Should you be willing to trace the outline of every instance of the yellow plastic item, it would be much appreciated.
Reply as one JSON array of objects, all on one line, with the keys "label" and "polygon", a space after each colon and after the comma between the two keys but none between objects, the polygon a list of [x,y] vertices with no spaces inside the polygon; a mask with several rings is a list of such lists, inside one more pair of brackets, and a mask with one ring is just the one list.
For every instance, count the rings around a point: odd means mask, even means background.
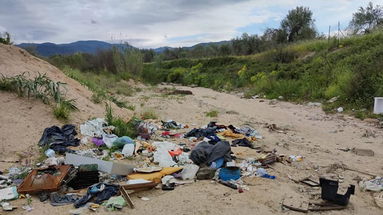
[{"label": "yellow plastic item", "polygon": [[161,170],[162,171],[151,173],[136,173],[130,174],[126,177],[130,180],[131,179],[143,179],[155,182],[156,183],[160,183],[163,176],[172,174],[181,170],[182,170],[182,167],[166,167]]}]

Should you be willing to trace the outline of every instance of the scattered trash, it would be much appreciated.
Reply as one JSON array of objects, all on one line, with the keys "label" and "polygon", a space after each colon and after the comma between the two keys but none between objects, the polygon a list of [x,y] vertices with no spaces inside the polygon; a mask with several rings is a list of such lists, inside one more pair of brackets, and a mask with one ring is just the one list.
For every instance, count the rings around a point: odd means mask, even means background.
[{"label": "scattered trash", "polygon": [[199,169],[199,166],[192,164],[188,164],[187,166],[186,164],[181,172],[181,178],[184,180],[188,180],[193,179],[195,178],[197,173]]},{"label": "scattered trash", "polygon": [[62,165],[60,166],[52,166],[47,168],[37,169],[32,170],[24,180],[18,188],[18,192],[24,194],[26,193],[31,194],[39,193],[43,191],[51,192],[53,191],[57,191],[69,173],[72,167],[68,165]]},{"label": "scattered trash", "polygon": [[340,96],[335,96],[337,97],[333,97],[326,102],[330,103],[333,103],[337,101],[339,97]]},{"label": "scattered trash", "polygon": [[55,151],[51,149],[49,149],[45,151],[45,154],[48,158],[55,157]]},{"label": "scattered trash", "polygon": [[303,160],[303,156],[299,155],[290,155],[289,158],[290,161],[293,162],[298,162]]},{"label": "scattered trash", "polygon": [[320,102],[308,102],[307,105],[310,106],[314,106],[318,107],[322,105]]},{"label": "scattered trash", "polygon": [[11,186],[13,187],[3,188],[5,189],[0,189],[0,202],[6,200],[11,200],[16,199],[18,198],[18,194],[16,186]]},{"label": "scattered trash", "polygon": [[340,113],[344,111],[344,108],[342,107],[338,107],[337,110],[338,113]]},{"label": "scattered trash", "polygon": [[85,196],[75,202],[74,205],[77,209],[78,208],[84,205],[89,201],[94,198],[94,203],[99,204],[103,202],[105,200],[107,200],[118,193],[119,187],[118,185],[108,184],[103,183],[99,183],[89,187],[87,192]]},{"label": "scattered trash", "polygon": [[66,153],[65,162],[67,164],[71,164],[77,166],[85,164],[97,164],[98,166],[98,170],[101,171],[111,174],[122,175],[126,175],[133,172],[134,166],[126,164],[102,160],[89,157],[82,156],[70,153]]},{"label": "scattered trash", "polygon": [[106,209],[110,210],[111,211],[117,210],[121,210],[122,208],[126,206],[127,202],[125,200],[122,196],[115,196],[117,197],[112,197],[102,204],[102,205],[106,207]]},{"label": "scattered trash", "polygon": [[57,192],[54,192],[49,195],[50,203],[53,206],[61,206],[63,205],[72,204],[80,199],[80,196],[77,194],[70,194],[72,193],[66,194],[61,194]]},{"label": "scattered trash", "polygon": [[277,178],[276,177],[276,176],[269,175],[265,169],[263,168],[258,168],[256,171],[257,176],[264,178],[273,179]]},{"label": "scattered trash", "polygon": [[372,191],[376,192],[383,191],[383,178],[381,177],[376,177],[376,178],[371,180],[365,181],[361,181],[360,180],[359,185],[361,189],[361,190],[366,191]]},{"label": "scattered trash", "polygon": [[219,179],[223,181],[237,180],[241,177],[241,173],[239,168],[237,167],[232,167],[228,168],[221,168],[219,172]]},{"label": "scattered trash", "polygon": [[340,194],[337,193],[339,185],[338,186],[338,181],[331,180],[323,178],[320,178],[320,185],[322,189],[321,192],[321,198],[329,201],[339,205],[345,206],[348,204],[351,194],[352,196],[355,192],[355,187],[354,185],[350,185],[347,190],[347,191],[344,195]]},{"label": "scattered trash", "polygon": [[56,127],[58,126],[53,126],[45,129],[41,138],[39,141],[39,146],[43,147],[44,146],[50,146],[48,147],[58,153],[70,152],[74,151],[69,149],[66,147],[73,146],[78,146],[80,141],[79,139],[74,137],[77,133],[75,129],[75,125],[68,124],[63,126],[61,127],[63,128]]},{"label": "scattered trash", "polygon": [[144,201],[148,201],[151,200],[147,197],[141,197],[140,199]]},{"label": "scattered trash", "polygon": [[0,202],[0,206],[2,207],[3,211],[11,211],[17,208],[17,207],[11,205],[10,203],[6,202]]}]

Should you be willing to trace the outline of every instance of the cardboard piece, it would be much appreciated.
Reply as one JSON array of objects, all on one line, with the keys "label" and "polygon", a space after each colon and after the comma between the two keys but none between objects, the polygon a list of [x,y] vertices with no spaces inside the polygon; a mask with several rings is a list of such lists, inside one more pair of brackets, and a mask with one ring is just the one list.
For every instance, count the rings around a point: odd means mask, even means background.
[{"label": "cardboard piece", "polygon": [[134,167],[136,166],[126,164],[108,161],[106,161],[94,158],[88,157],[83,156],[70,153],[66,153],[65,162],[67,164],[71,164],[75,166],[77,166],[85,164],[97,164],[98,166],[98,170],[109,174],[123,175],[127,175],[133,172]]}]

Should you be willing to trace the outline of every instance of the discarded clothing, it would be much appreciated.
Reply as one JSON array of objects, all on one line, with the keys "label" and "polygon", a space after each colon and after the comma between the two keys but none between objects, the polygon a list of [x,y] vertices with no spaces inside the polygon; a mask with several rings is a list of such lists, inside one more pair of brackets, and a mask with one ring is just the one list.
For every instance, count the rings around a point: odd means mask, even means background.
[{"label": "discarded clothing", "polygon": [[199,169],[196,175],[198,180],[207,180],[212,179],[215,175],[216,169],[208,167],[203,167]]},{"label": "discarded clothing", "polygon": [[169,121],[161,121],[162,123],[162,127],[166,129],[180,129],[185,127],[184,125],[176,122],[172,120],[167,120]]},{"label": "discarded clothing", "polygon": [[125,200],[122,196],[118,196],[116,197],[112,197],[107,201],[102,204],[104,206],[109,210],[113,210],[111,211],[118,209],[122,209],[125,205],[126,207],[127,202]]},{"label": "discarded clothing", "polygon": [[215,136],[215,128],[212,128],[200,129],[195,128],[193,129],[184,135],[185,138],[192,137],[201,138],[199,137],[204,137]]},{"label": "discarded clothing", "polygon": [[120,137],[115,140],[112,145],[113,147],[122,148],[123,148],[125,144],[134,144],[135,146],[135,141],[129,137],[127,136],[122,136],[124,137]]},{"label": "discarded clothing", "polygon": [[60,206],[74,203],[75,202],[81,198],[77,195],[79,194],[62,194],[55,192],[54,192],[50,194],[50,201],[52,206]]},{"label": "discarded clothing", "polygon": [[229,137],[237,139],[241,139],[245,138],[245,135],[233,132],[232,130],[226,130],[218,134],[223,136],[225,137]]},{"label": "discarded clothing", "polygon": [[108,200],[111,197],[118,194],[119,189],[119,185],[108,184],[102,183],[98,183],[88,188],[87,194],[80,199],[75,202],[74,205],[77,209],[78,208],[84,205],[88,202],[93,198],[94,198],[94,203],[99,204],[101,204],[104,200]]},{"label": "discarded clothing", "polygon": [[74,138],[77,133],[75,129],[75,125],[68,124],[63,126],[62,126],[61,130],[59,127],[55,126],[50,127],[45,129],[41,138],[39,141],[39,146],[43,147],[44,146],[48,146],[56,152],[61,153],[68,152],[72,152],[74,151],[66,148],[69,146],[78,146],[80,141],[78,138]]},{"label": "discarded clothing", "polygon": [[244,139],[237,139],[232,141],[232,145],[230,145],[234,147],[239,146],[253,148],[254,148],[254,147],[253,143],[246,138],[242,138]]},{"label": "discarded clothing", "polygon": [[204,142],[199,143],[195,148],[191,151],[190,158],[195,164],[200,165],[209,165],[214,161],[222,157],[224,157],[225,162],[228,162],[232,160],[230,154],[231,150],[229,142],[225,141],[221,141],[214,145]]},{"label": "discarded clothing", "polygon": [[224,125],[217,125],[216,122],[213,121],[211,122],[207,125],[207,128],[212,128],[216,130],[225,129],[226,129],[228,128]]},{"label": "discarded clothing", "polygon": [[367,181],[363,181],[359,182],[359,187],[360,185],[361,189],[365,191],[365,190],[372,191],[376,192],[383,191],[383,177],[375,177],[377,178]]},{"label": "discarded clothing", "polygon": [[153,135],[158,128],[157,125],[147,122],[142,121],[138,124],[137,129],[139,138],[140,137],[147,140],[150,139],[151,135]]},{"label": "discarded clothing", "polygon": [[9,200],[16,199],[18,198],[18,194],[16,186],[11,186],[13,187],[3,188],[5,189],[0,189],[0,202],[5,200]]},{"label": "discarded clothing", "polygon": [[103,140],[100,138],[93,137],[92,140],[92,141],[95,145],[99,147],[100,146],[104,145],[105,144]]},{"label": "discarded clothing", "polygon": [[80,126],[80,133],[85,136],[96,137],[102,137],[106,134],[104,131],[104,129],[109,128],[107,127],[107,123],[104,119],[100,118],[95,118],[97,119],[90,120],[81,125]]},{"label": "discarded clothing", "polygon": [[234,132],[236,132],[244,135],[248,137],[255,137],[256,139],[260,139],[264,138],[259,134],[259,132],[252,128],[248,126],[245,126],[238,129],[238,128],[233,129],[236,131]]}]

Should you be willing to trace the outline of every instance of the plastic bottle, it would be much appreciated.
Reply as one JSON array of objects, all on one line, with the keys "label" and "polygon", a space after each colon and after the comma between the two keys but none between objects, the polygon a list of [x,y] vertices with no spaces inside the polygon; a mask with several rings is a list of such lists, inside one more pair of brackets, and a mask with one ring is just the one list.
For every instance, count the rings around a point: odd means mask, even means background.
[{"label": "plastic bottle", "polygon": [[265,178],[273,179],[277,178],[275,176],[269,175],[265,169],[263,168],[258,168],[256,172],[257,176]]}]

